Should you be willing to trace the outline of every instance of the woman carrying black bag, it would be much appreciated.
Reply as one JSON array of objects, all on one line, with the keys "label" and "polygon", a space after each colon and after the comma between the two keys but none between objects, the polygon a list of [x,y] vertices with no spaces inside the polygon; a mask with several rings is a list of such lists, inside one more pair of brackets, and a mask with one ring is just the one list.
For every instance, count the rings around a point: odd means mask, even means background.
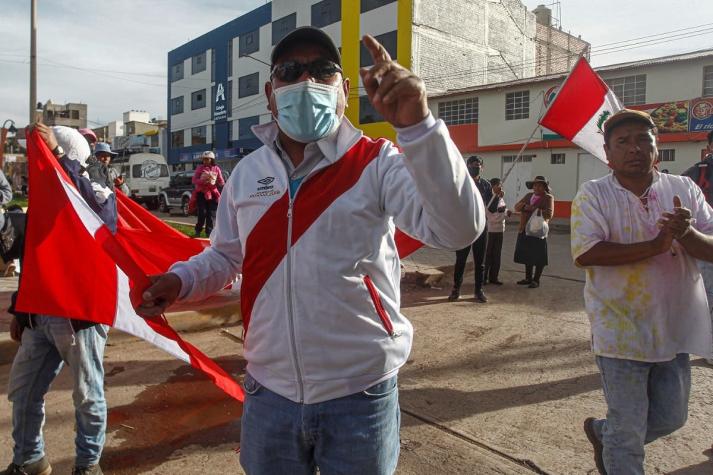
[{"label": "woman carrying black bag", "polygon": [[553,217],[554,207],[554,198],[551,192],[548,181],[542,176],[537,176],[531,181],[526,182],[526,186],[533,191],[525,195],[514,207],[515,211],[520,212],[520,225],[515,250],[514,263],[525,264],[525,279],[518,281],[518,285],[527,285],[530,289],[539,287],[541,274],[548,263],[547,238],[527,235],[526,230],[528,222],[533,216],[541,216],[546,223]]}]

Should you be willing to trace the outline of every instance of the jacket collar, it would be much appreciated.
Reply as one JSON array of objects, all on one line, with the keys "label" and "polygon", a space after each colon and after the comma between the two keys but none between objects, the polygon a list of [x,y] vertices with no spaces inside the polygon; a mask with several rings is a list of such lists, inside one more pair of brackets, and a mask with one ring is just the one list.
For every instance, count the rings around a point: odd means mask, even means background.
[{"label": "jacket collar", "polygon": [[[346,153],[362,137],[363,132],[353,126],[346,116],[344,116],[339,127],[335,132],[324,138],[306,146],[309,147],[317,146],[325,157],[330,163],[334,163]],[[268,123],[252,126],[252,130],[256,137],[267,147],[279,155],[276,145],[278,138],[279,128],[276,121],[273,120]]]}]

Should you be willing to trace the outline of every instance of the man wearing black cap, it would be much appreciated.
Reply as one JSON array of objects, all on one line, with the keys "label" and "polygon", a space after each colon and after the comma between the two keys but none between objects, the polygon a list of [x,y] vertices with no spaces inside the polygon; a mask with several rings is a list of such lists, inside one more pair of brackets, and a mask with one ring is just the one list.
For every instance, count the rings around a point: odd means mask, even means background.
[{"label": "man wearing black cap", "polygon": [[157,315],[175,300],[204,299],[242,274],[241,301],[247,368],[244,383],[246,397],[242,416],[240,462],[248,474],[279,474],[344,473],[390,474],[395,472],[399,451],[398,369],[407,361],[412,341],[412,326],[400,312],[400,267],[394,237],[396,227],[430,246],[454,250],[471,243],[484,228],[483,203],[443,122],[435,120],[428,110],[423,81],[392,60],[384,47],[368,35],[363,40],[374,61],[374,67],[361,69],[361,79],[373,107],[396,128],[402,153],[390,141],[367,139],[343,117],[351,85],[342,73],[339,50],[322,30],[306,27],[292,31],[275,46],[271,59],[271,74],[265,90],[273,122],[253,127],[254,134],[264,145],[238,163],[224,188],[209,249],[154,279],[154,284],[144,292],[140,313]]},{"label": "man wearing black cap", "polygon": [[713,334],[706,296],[696,259],[713,261],[713,210],[698,187],[687,177],[659,173],[654,167],[658,158],[655,125],[648,113],[624,109],[611,116],[604,124],[605,152],[613,174],[583,184],[572,203],[572,256],[578,266],[586,267],[585,305],[591,324],[592,346],[601,375],[608,409],[605,419],[588,418],[584,423],[584,430],[594,449],[596,465],[600,473],[644,475],[644,445],[675,431],[686,423],[691,382],[690,353],[710,358],[713,353]]},{"label": "man wearing black cap", "polygon": [[[460,288],[462,284],[467,259],[472,247],[474,261],[475,283],[474,297],[479,303],[487,303],[487,298],[484,293],[483,288],[485,277],[485,268],[484,264],[486,251],[488,231],[486,225],[486,230],[470,245],[460,250],[456,251],[456,260],[454,268],[454,284],[451,293],[448,298],[449,301],[457,301],[460,297]],[[473,180],[486,207],[493,213],[497,210],[498,201],[493,199],[492,187],[489,181],[480,177],[483,167],[483,161],[481,157],[477,156],[470,156],[467,161],[468,172]]]}]

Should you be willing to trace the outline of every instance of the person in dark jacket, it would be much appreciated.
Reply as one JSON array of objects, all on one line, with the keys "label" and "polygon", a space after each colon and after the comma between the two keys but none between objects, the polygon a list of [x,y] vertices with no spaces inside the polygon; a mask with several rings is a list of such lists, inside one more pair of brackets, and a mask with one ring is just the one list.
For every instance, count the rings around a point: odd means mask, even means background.
[{"label": "person in dark jacket", "polygon": [[[460,288],[462,284],[466,262],[472,248],[475,267],[475,287],[474,294],[475,300],[481,303],[487,303],[487,298],[484,293],[483,288],[485,280],[485,260],[488,232],[487,227],[480,236],[470,245],[460,250],[456,251],[456,260],[454,270],[454,284],[451,293],[448,298],[449,301],[457,301],[460,297]],[[470,156],[467,161],[467,165],[469,173],[479,191],[487,210],[494,212],[497,210],[498,200],[494,198],[491,185],[489,181],[481,177],[483,166],[483,161],[481,157],[477,156]]]},{"label": "person in dark jacket", "polygon": [[[707,134],[707,146],[708,154],[698,163],[686,170],[682,175],[690,178],[702,189],[707,203],[713,206],[713,130]],[[703,278],[711,312],[711,316],[713,319],[713,264],[699,259],[698,264]],[[707,359],[708,364],[713,365],[713,359]]]},{"label": "person in dark jacket", "polygon": [[[42,428],[45,418],[44,397],[65,363],[70,367],[74,384],[73,396],[75,407],[77,437],[75,441],[76,455],[73,475],[94,475],[102,473],[99,463],[105,440],[107,409],[104,394],[104,379],[103,358],[108,329],[105,325],[46,315],[24,315],[25,327],[16,316],[11,323],[11,338],[22,342],[12,364],[8,388],[8,398],[12,403],[13,442],[13,461],[0,475],[45,475],[53,471],[45,454]],[[85,201],[98,215],[112,232],[116,232],[117,218],[116,201],[105,165],[95,159],[89,160],[91,152],[86,140],[74,129],[67,127],[50,127],[37,123],[34,127],[72,181]],[[68,249],[81,259],[81,251]]]}]

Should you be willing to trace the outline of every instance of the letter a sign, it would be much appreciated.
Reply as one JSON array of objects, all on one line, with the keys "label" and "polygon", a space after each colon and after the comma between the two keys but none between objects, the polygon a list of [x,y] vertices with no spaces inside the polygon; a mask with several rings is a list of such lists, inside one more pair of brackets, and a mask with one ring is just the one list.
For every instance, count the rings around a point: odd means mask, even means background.
[{"label": "letter a sign", "polygon": [[214,112],[213,117],[215,121],[222,121],[227,119],[227,110],[226,103],[225,90],[222,82],[216,84],[216,88],[214,108]]}]

